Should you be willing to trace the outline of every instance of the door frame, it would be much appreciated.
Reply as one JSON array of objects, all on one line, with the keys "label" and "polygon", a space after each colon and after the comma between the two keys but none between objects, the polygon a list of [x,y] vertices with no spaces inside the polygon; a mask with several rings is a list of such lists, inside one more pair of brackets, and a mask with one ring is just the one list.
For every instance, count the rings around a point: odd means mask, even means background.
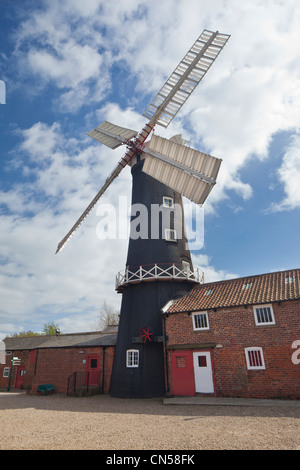
[{"label": "door frame", "polygon": [[[86,385],[89,386],[93,385],[100,386],[100,357],[98,354],[94,353],[95,354],[88,354],[86,357]],[[98,373],[97,374],[97,383],[90,383],[90,372]],[[91,370],[90,364],[90,360],[92,360],[93,359],[97,359],[97,367],[92,369]]]},{"label": "door frame", "polygon": [[[193,350],[193,367],[195,386],[195,393],[206,393],[208,394],[213,393],[215,397],[216,396],[215,377],[214,370],[214,366],[212,354],[212,350],[208,349],[204,350]],[[205,392],[197,391],[196,375],[195,366],[195,360],[196,354],[204,354],[211,359],[210,360],[211,377],[212,383],[212,389],[214,389],[210,392]]]},{"label": "door frame", "polygon": [[[18,365],[16,371],[15,388],[16,389],[20,389],[22,384],[24,383],[25,367],[24,365]],[[22,371],[23,372],[22,375],[20,375],[18,374]],[[19,377],[23,377],[22,378],[20,381]]]},{"label": "door frame", "polygon": [[[195,384],[194,377],[193,360],[192,349],[186,349],[184,350],[175,350],[171,351],[172,382],[173,391],[174,395],[193,396],[195,395]],[[177,362],[179,358],[184,358],[184,367],[178,367],[178,362]]]}]

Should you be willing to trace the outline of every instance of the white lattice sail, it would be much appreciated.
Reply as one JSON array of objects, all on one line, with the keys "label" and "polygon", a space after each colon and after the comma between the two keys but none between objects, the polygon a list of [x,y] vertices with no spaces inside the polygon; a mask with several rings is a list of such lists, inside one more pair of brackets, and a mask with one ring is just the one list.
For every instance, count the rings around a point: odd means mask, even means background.
[{"label": "white lattice sail", "polygon": [[204,30],[191,48],[170,76],[166,82],[145,111],[143,115],[151,120],[157,113],[159,117],[156,123],[164,127],[167,127],[185,102],[205,75],[229,39],[230,35]]},{"label": "white lattice sail", "polygon": [[222,160],[189,147],[161,137],[153,135],[149,143],[145,149],[146,158],[143,166],[143,171],[161,182],[165,184],[197,204],[203,204],[215,184],[218,173]]},{"label": "white lattice sail", "polygon": [[118,126],[112,123],[105,121],[99,126],[93,130],[87,133],[90,137],[94,139],[112,149],[114,149],[125,143],[125,139],[129,140],[136,136],[138,133],[137,131]]}]

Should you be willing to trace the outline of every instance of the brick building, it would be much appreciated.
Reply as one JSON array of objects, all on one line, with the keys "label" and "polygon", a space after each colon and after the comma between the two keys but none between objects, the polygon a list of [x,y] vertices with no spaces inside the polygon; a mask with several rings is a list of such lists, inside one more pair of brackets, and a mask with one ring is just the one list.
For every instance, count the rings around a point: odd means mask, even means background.
[{"label": "brick building", "polygon": [[[211,394],[217,396],[267,398],[300,398],[300,269],[196,285],[186,296],[165,305],[162,316],[164,336],[165,365],[165,376],[167,396],[182,395]],[[77,386],[86,385],[97,387],[99,392],[108,393],[117,334],[116,329],[99,332],[46,336],[5,338],[6,364],[0,364],[0,389],[7,390],[10,377],[11,388],[31,389],[32,393],[36,393],[38,385],[48,383],[54,384],[58,392],[67,393],[69,380],[71,387],[76,374]],[[11,367],[12,356],[20,358],[20,363]]]},{"label": "brick building", "polygon": [[168,337],[165,344],[167,395],[193,395],[203,393],[231,397],[280,398],[300,398],[300,269],[197,285],[192,291],[182,298],[166,305],[163,316],[165,333]]},{"label": "brick building", "polygon": [[[32,393],[36,393],[39,384],[53,384],[59,393],[67,393],[69,384],[69,391],[74,388],[76,382],[77,391],[82,386],[92,389],[96,387],[99,392],[108,393],[109,389],[114,350],[116,339],[116,328],[108,327],[105,331],[101,332],[70,334],[48,335],[6,338],[4,342],[6,351],[6,364],[0,364],[0,389],[7,390],[9,385],[11,389],[30,389]],[[18,364],[11,366],[13,357],[19,359]]]}]

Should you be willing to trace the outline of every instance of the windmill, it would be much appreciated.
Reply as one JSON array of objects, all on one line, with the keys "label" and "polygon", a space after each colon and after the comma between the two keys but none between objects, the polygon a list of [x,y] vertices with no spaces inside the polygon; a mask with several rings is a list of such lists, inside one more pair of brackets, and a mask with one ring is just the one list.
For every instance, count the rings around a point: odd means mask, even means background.
[{"label": "windmill", "polygon": [[[125,271],[117,276],[116,290],[122,293],[122,302],[119,328],[111,380],[110,395],[122,397],[143,397],[162,396],[165,392],[164,352],[163,345],[164,340],[161,310],[165,304],[181,292],[185,293],[201,280],[198,272],[193,270],[191,256],[185,236],[184,219],[179,217],[178,226],[178,214],[182,213],[182,196],[186,197],[197,204],[203,204],[216,182],[221,160],[186,146],[179,135],[167,140],[154,134],[148,139],[156,124],[166,128],[170,123],[207,72],[231,36],[205,29],[176,68],[143,114],[149,121],[139,133],[134,130],[121,127],[106,121],[87,134],[92,138],[112,149],[125,145],[127,151],[107,178],[103,186],[71,229],[58,245],[56,253],[61,250],[120,172],[127,165],[131,166],[133,184],[132,191],[132,205],[139,204],[147,209],[147,236],[140,237],[130,236]],[[158,237],[151,237],[153,230],[153,222],[150,215],[152,206],[159,206],[162,213],[170,215],[166,226],[161,223]],[[180,229],[181,237],[177,236],[175,226]],[[132,223],[136,219],[132,216]]]}]

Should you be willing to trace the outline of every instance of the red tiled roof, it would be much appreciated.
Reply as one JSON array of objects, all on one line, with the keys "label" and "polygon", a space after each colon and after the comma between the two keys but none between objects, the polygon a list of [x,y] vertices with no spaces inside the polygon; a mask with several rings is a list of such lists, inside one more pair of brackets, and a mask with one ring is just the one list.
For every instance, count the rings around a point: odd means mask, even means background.
[{"label": "red tiled roof", "polygon": [[296,299],[300,299],[300,269],[284,271],[233,279],[196,285],[192,291],[182,298],[174,302],[167,311],[167,313],[172,313],[194,311],[253,304],[261,304]]}]

